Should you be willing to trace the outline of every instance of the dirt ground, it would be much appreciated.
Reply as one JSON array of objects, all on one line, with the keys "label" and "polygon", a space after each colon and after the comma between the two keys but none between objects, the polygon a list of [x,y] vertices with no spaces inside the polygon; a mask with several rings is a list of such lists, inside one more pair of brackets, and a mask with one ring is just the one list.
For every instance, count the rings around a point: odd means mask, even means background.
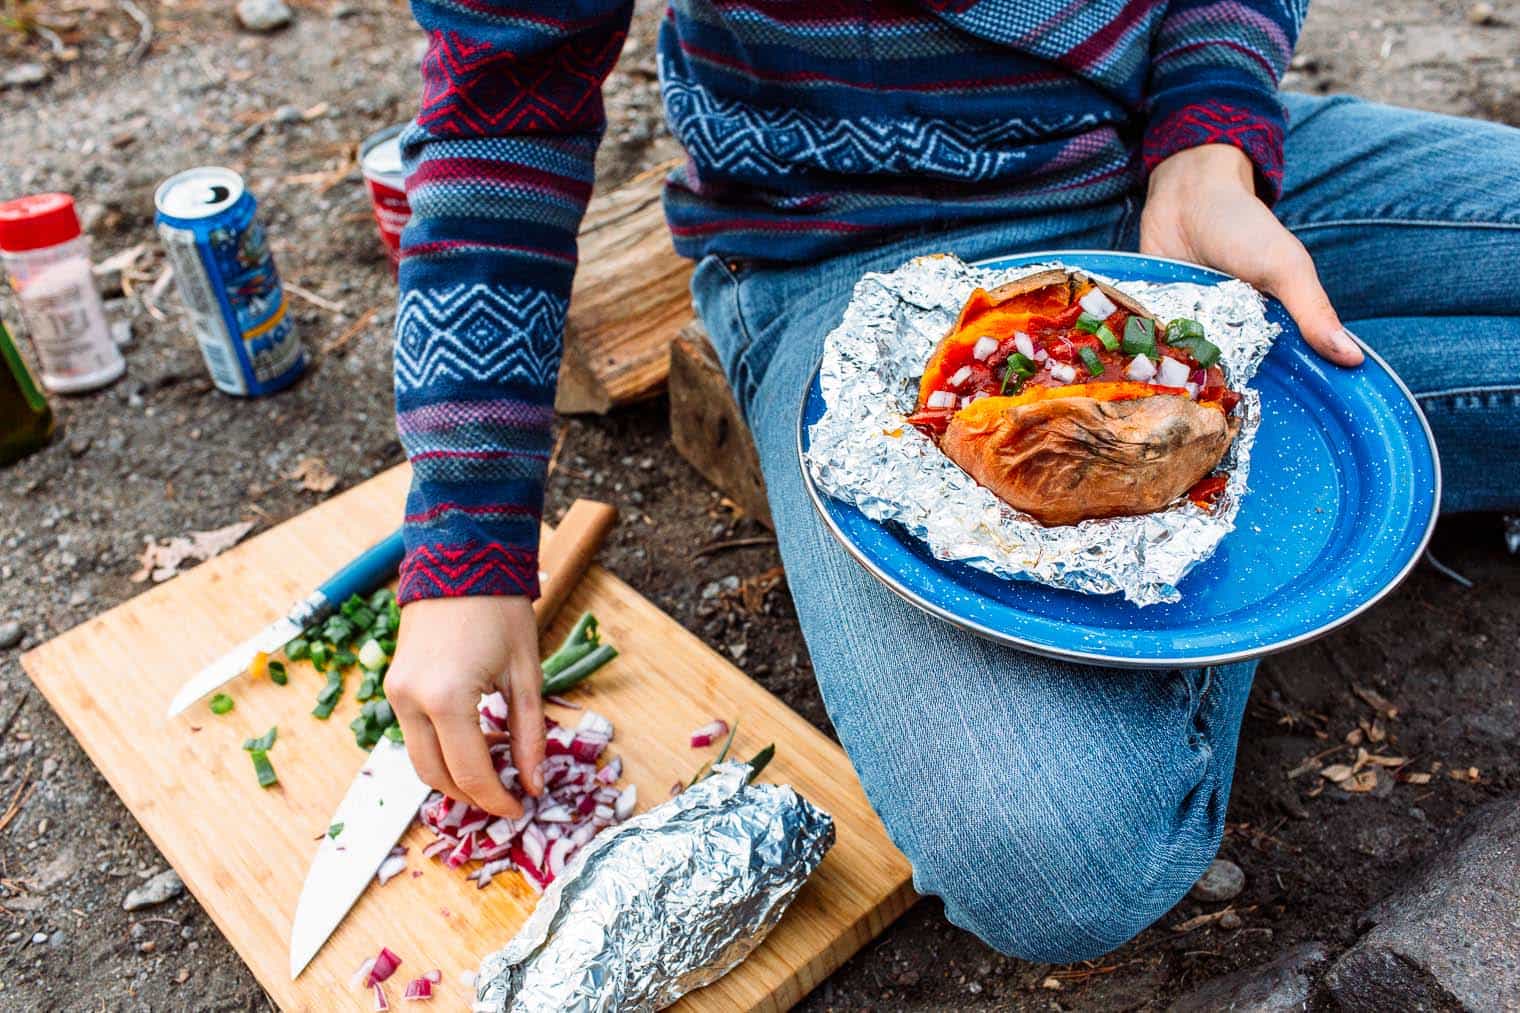
[{"label": "dirt ground", "polygon": [[[143,589],[129,580],[144,541],[251,519],[261,531],[317,501],[288,477],[299,458],[320,455],[346,487],[402,459],[391,419],[389,349],[394,293],[351,154],[360,137],[411,115],[420,38],[402,3],[299,2],[292,27],[267,37],[238,30],[228,2],[72,0],[31,6],[50,30],[25,36],[6,24],[16,4],[0,3],[0,78],[27,62],[41,63],[47,81],[0,90],[0,196],[61,188],[80,199],[98,260],[145,243],[113,313],[133,321],[128,377],[96,395],[54,400],[61,431],[50,447],[0,474],[0,616],[23,627],[21,645],[0,650],[0,807],[25,799],[0,836],[0,1009],[263,1009],[268,998],[190,898],[129,915],[123,896],[164,862],[20,671],[18,653]],[[927,899],[815,991],[803,1009],[1159,1009],[1203,980],[1268,959],[1292,943],[1318,938],[1336,950],[1355,939],[1358,914],[1402,880],[1464,811],[1520,787],[1520,565],[1506,554],[1497,516],[1442,522],[1433,553],[1473,582],[1470,590],[1423,565],[1393,597],[1347,630],[1263,664],[1248,712],[1223,853],[1247,874],[1233,918],[1180,927],[1222,906],[1188,900],[1133,943],[1095,964],[1056,969],[1004,959],[946,921],[938,904]],[[763,531],[731,513],[671,449],[662,400],[605,418],[570,420],[549,499],[552,513],[580,494],[612,499],[625,513],[603,562],[822,728],[828,729],[784,584],[751,613],[712,583],[760,576],[779,562],[772,546],[693,556],[690,547]],[[209,161],[242,170],[257,194],[315,366],[292,391],[251,403],[216,394],[179,318],[174,292],[152,293],[162,260],[151,230],[153,186],[176,169]],[[1288,86],[1339,92],[1520,124],[1520,8],[1506,3],[1479,25],[1461,2],[1335,0],[1314,5]],[[601,161],[601,185],[613,184],[676,153],[660,122],[652,49],[660,5],[641,1],[633,38],[607,90],[611,125]],[[1361,795],[1324,787],[1312,769],[1291,775],[1307,758],[1350,759],[1352,732],[1436,775],[1422,786],[1385,779]],[[135,8],[151,17],[155,33],[143,58],[134,62]],[[105,673],[102,692],[132,692],[128,673]],[[14,302],[0,296],[6,322],[17,323]]]}]

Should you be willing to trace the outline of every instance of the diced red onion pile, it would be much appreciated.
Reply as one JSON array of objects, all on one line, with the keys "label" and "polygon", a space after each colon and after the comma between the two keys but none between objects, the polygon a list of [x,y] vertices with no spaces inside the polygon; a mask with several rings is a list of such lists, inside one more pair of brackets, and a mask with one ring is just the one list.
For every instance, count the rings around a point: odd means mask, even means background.
[{"label": "diced red onion pile", "polygon": [[[482,890],[496,875],[516,868],[535,891],[541,891],[560,873],[571,857],[600,831],[631,816],[637,801],[635,784],[618,789],[623,763],[617,756],[597,765],[614,733],[610,721],[593,711],[585,710],[573,730],[546,718],[546,758],[543,769],[544,795],[535,799],[520,789],[517,770],[511,765],[510,742],[490,746],[492,761],[504,786],[521,799],[525,814],[517,820],[495,817],[486,811],[435,792],[423,803],[418,816],[437,837],[422,853],[456,869],[472,861],[483,863],[469,875]],[[508,707],[500,693],[484,697],[479,709],[481,729],[489,733],[508,734]]]},{"label": "diced red onion pile", "polygon": [[704,748],[714,743],[728,733],[729,727],[723,719],[715,719],[690,733],[690,748]]},{"label": "diced red onion pile", "polygon": [[[401,958],[385,946],[378,955],[364,961],[351,978],[349,984],[351,988],[361,987],[372,989],[375,1013],[384,1013],[390,1009],[389,1001],[382,982],[392,976],[402,963]],[[432,987],[442,980],[442,971],[434,968],[424,975],[409,982],[402,997],[408,1001],[421,1001],[433,998]]]}]

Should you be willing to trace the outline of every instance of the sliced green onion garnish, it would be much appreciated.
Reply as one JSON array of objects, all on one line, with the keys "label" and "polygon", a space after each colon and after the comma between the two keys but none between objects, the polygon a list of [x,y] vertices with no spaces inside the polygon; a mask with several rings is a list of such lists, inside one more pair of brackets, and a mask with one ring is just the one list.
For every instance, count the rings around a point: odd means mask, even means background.
[{"label": "sliced green onion garnish", "polygon": [[329,826],[327,833],[327,837],[334,839],[344,830],[344,823],[341,821],[336,821]]},{"label": "sliced green onion garnish", "polygon": [[387,659],[387,653],[375,639],[368,639],[363,644],[358,654],[359,663],[366,669],[375,670],[384,665]]},{"label": "sliced green onion garnish", "polygon": [[354,637],[354,626],[348,619],[341,615],[334,615],[327,620],[322,631],[325,639],[335,645],[347,644]]},{"label": "sliced green onion garnish", "polygon": [[1207,340],[1200,338],[1193,342],[1189,349],[1190,353],[1200,366],[1206,369],[1216,364],[1221,356],[1220,348]]},{"label": "sliced green onion garnish", "polygon": [[267,671],[272,682],[278,685],[286,685],[288,682],[288,675],[284,663],[272,660],[267,663]]},{"label": "sliced green onion garnish", "polygon": [[310,643],[301,636],[286,644],[283,652],[289,661],[299,661],[308,658],[310,654]]},{"label": "sliced green onion garnish", "polygon": [[1151,358],[1157,358],[1157,351],[1154,320],[1132,315],[1127,322],[1122,342],[1122,350],[1129,355],[1145,355]]},{"label": "sliced green onion garnish", "polygon": [[1087,333],[1096,334],[1099,327],[1104,326],[1105,319],[1084,311],[1078,318],[1074,325],[1077,330]]},{"label": "sliced green onion garnish", "polygon": [[1033,376],[1038,370],[1038,366],[1033,360],[1019,352],[1015,352],[1008,358],[1008,367],[1022,377],[1027,378]]},{"label": "sliced green onion garnish", "polygon": [[234,707],[234,699],[227,694],[223,693],[217,693],[211,699],[209,703],[210,710],[215,714],[220,715],[230,712]]},{"label": "sliced green onion garnish", "polygon": [[1107,351],[1117,351],[1120,346],[1120,342],[1105,322],[1094,333]]},{"label": "sliced green onion garnish", "polygon": [[331,659],[331,653],[327,644],[320,641],[314,641],[309,644],[308,656],[316,670],[323,673],[328,669]]},{"label": "sliced green onion garnish", "polygon": [[333,665],[340,670],[349,668],[356,664],[358,660],[357,656],[354,652],[345,649],[337,651],[333,656],[332,661]]},{"label": "sliced green onion garnish", "polygon": [[1183,341],[1201,339],[1206,336],[1204,329],[1198,321],[1187,318],[1179,318],[1171,321],[1166,327],[1166,339],[1169,344],[1176,344]]},{"label": "sliced green onion garnish", "polygon": [[1094,378],[1101,375],[1105,372],[1102,361],[1096,352],[1091,347],[1083,346],[1078,349],[1078,354]]},{"label": "sliced green onion garnish", "polygon": [[574,664],[564,669],[551,678],[545,678],[542,683],[541,691],[543,695],[560,695],[617,656],[617,650],[608,644],[602,644]]},{"label": "sliced green onion garnish", "polygon": [[404,737],[400,724],[393,724],[386,728],[384,733],[385,737],[398,744],[404,743]]},{"label": "sliced green onion garnish", "polygon": [[775,744],[771,743],[762,749],[748,762],[751,769],[747,779],[747,783],[753,782],[773,759],[775,752]]},{"label": "sliced green onion garnish", "polygon": [[266,752],[273,746],[277,737],[277,726],[272,726],[264,735],[254,738],[247,739],[243,744],[243,750]]},{"label": "sliced green onion garnish", "polygon": [[251,750],[250,755],[257,775],[258,783],[261,787],[267,788],[277,783],[277,777],[265,751],[261,750]]}]

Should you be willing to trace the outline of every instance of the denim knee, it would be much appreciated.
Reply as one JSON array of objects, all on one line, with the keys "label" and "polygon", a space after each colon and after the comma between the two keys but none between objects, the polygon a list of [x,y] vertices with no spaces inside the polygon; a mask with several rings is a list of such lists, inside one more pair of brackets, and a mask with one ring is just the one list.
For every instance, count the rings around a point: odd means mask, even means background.
[{"label": "denim knee", "polygon": [[1181,899],[1217,852],[1221,829],[1177,819],[1177,812],[1157,812],[1151,831],[1137,836],[1133,826],[1117,826],[1102,813],[1071,810],[988,820],[985,804],[977,810],[943,814],[961,833],[911,833],[897,841],[913,863],[917,889],[943,899],[948,919],[1002,953],[1032,962],[1067,963],[1097,958],[1121,946],[1163,916]]}]

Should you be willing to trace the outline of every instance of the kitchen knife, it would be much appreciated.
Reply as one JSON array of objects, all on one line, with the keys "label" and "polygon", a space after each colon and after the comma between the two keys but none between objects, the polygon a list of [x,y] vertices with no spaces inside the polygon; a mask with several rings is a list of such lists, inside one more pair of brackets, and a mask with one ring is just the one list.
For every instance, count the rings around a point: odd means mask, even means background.
[{"label": "kitchen knife", "polygon": [[376,590],[396,574],[404,553],[402,531],[398,530],[382,541],[366,550],[336,573],[305,598],[293,605],[285,615],[207,665],[181,687],[170,704],[166,716],[171,718],[181,713],[198,699],[245,673],[257,654],[275,652],[312,625],[323,620],[339,608],[346,599],[355,594],[364,595]]},{"label": "kitchen knife", "polygon": [[[404,745],[383,737],[370,754],[332,818],[329,834],[322,839],[304,884],[291,929],[290,974],[295,979],[324,944],[372,880],[383,860],[410,824],[431,789],[420,780],[410,764]],[[545,542],[540,557],[542,588],[534,609],[540,631],[548,626],[590,564],[617,516],[611,505],[578,499]]]}]

